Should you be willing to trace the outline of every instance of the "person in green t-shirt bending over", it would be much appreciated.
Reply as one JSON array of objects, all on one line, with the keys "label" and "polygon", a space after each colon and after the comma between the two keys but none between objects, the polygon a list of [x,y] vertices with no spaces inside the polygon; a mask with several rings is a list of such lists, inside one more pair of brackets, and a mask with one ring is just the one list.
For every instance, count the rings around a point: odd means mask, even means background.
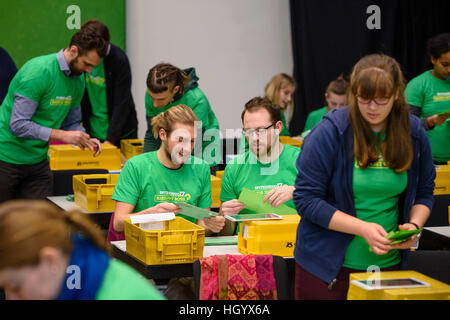
[{"label": "person in green t-shirt bending over", "polygon": [[[224,215],[245,214],[256,213],[246,208],[237,200],[242,190],[246,188],[265,195],[264,201],[275,207],[284,204],[295,209],[292,199],[293,195],[295,179],[298,173],[295,164],[301,148],[288,145],[284,145],[279,142],[279,135],[282,129],[282,124],[279,106],[273,103],[268,98],[256,97],[247,102],[241,116],[244,135],[248,141],[249,150],[235,158],[226,166],[222,181],[220,197],[221,203],[220,213]],[[227,225],[221,233],[228,234],[235,234],[235,225],[227,221]]]},{"label": "person in green t-shirt bending over", "polygon": [[428,48],[433,68],[412,79],[408,84],[405,91],[405,97],[409,106],[411,113],[421,118],[422,124],[426,131],[432,148],[433,159],[436,164],[446,164],[450,159],[450,123],[446,121],[450,114],[450,33],[444,33],[431,38],[428,43]]},{"label": "person in green t-shirt bending over", "polygon": [[146,116],[148,128],[144,140],[144,147],[143,152],[151,152],[159,149],[161,142],[158,136],[153,136],[152,123],[152,118],[174,106],[182,104],[187,106],[192,109],[201,123],[197,133],[198,137],[197,144],[194,149],[195,156],[203,159],[212,167],[210,172],[214,172],[216,165],[222,162],[219,125],[216,117],[211,107],[207,98],[203,92],[198,86],[198,79],[194,68],[190,68],[182,70],[168,63],[161,63],[150,69],[147,79],[147,91],[145,97]]},{"label": "person in green t-shirt bending over", "polygon": [[323,116],[333,109],[338,109],[342,108],[347,105],[347,99],[348,81],[341,75],[336,79],[330,82],[326,90],[325,95],[326,106],[316,110],[310,112],[306,120],[306,123],[301,136],[303,138],[309,133],[314,126],[322,120]]},{"label": "person in green t-shirt bending over", "polygon": [[[195,123],[198,119],[193,110],[183,104],[171,108],[156,116],[152,120],[153,134],[161,139],[161,147],[156,151],[145,153],[134,157],[127,161],[121,172],[113,193],[112,199],[117,201],[115,211],[111,218],[108,236],[109,241],[124,240],[124,220],[133,215],[170,212],[181,213],[175,202],[185,202],[201,208],[208,208],[212,205],[211,192],[211,181],[210,168],[205,161],[191,155],[196,139]],[[225,224],[224,216],[220,216],[209,219],[199,220],[179,214],[180,216],[205,228],[209,232],[219,232]]]},{"label": "person in green t-shirt bending over", "polygon": [[[16,198],[25,198],[44,199],[53,193],[53,176],[50,170],[47,158],[49,141],[56,140],[76,145],[83,149],[87,148],[91,150],[97,155],[101,152],[101,144],[97,139],[91,138],[80,125],[81,118],[80,103],[85,88],[83,72],[91,73],[93,67],[99,64],[107,49],[107,44],[98,34],[89,29],[81,29],[74,34],[68,47],[56,53],[34,58],[25,63],[12,80],[5,98],[0,109],[0,191],[0,202]],[[61,131],[60,127],[66,128]]]}]

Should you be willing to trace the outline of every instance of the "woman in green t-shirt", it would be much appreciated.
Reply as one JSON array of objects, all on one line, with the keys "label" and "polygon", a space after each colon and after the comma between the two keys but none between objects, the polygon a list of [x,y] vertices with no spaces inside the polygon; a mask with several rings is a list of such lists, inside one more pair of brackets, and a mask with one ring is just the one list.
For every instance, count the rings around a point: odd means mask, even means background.
[{"label": "woman in green t-shirt", "polygon": [[331,110],[334,109],[338,109],[342,108],[347,105],[347,97],[348,81],[341,75],[336,79],[330,82],[326,90],[325,95],[326,106],[319,109],[313,111],[308,115],[305,126],[303,132],[300,137],[304,138],[314,126],[321,121],[323,116]]},{"label": "woman in green t-shirt", "polygon": [[63,211],[45,201],[35,200],[15,200],[3,203],[0,207],[0,287],[5,288],[6,299],[43,300],[148,300],[160,300],[165,299],[162,294],[135,270],[119,261],[110,258],[107,252],[107,244],[101,231],[79,211]]},{"label": "woman in green t-shirt", "polygon": [[450,114],[450,33],[444,33],[431,38],[428,43],[429,52],[433,66],[433,70],[428,70],[411,80],[408,84],[405,92],[405,96],[411,112],[421,118],[422,124],[426,131],[430,141],[433,155],[433,159],[436,164],[446,164],[450,159],[450,145],[448,142],[450,138],[450,122],[446,121]]},{"label": "woman in green t-shirt", "polygon": [[[111,198],[116,201],[116,209],[111,218],[108,236],[108,241],[124,240],[124,221],[132,215],[171,212],[178,214],[180,210],[175,202],[185,202],[201,208],[208,208],[212,205],[211,192],[211,179],[210,168],[206,162],[191,155],[195,142],[195,123],[198,119],[193,110],[183,104],[173,107],[153,118],[151,123],[154,136],[161,138],[161,147],[156,151],[145,153],[134,157],[127,161],[120,175]],[[179,214],[184,218],[203,227],[208,231],[217,232],[221,230],[225,223],[224,217],[220,216],[209,219],[199,220]]]},{"label": "woman in green t-shirt", "polygon": [[283,127],[281,131],[280,136],[290,136],[290,133],[288,129],[288,123],[291,118],[293,112],[294,104],[294,97],[293,95],[296,89],[296,82],[294,78],[284,73],[281,73],[274,76],[271,80],[265,87],[265,95],[269,100],[278,105],[281,109],[281,118]]}]

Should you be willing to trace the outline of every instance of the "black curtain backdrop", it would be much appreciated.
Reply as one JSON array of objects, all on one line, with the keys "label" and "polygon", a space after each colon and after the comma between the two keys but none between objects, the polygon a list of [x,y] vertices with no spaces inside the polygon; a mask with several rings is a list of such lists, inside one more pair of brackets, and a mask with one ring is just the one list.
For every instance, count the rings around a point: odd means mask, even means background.
[{"label": "black curtain backdrop", "polygon": [[[297,135],[302,132],[307,116],[310,112],[325,106],[324,95],[327,85],[342,73],[350,74],[353,65],[362,57],[371,53],[383,53],[394,57],[401,65],[407,81],[432,67],[425,44],[429,38],[437,34],[450,31],[450,0],[444,0],[290,0],[292,42],[293,46],[294,68],[293,75],[297,82],[297,89],[294,95],[295,107],[290,126],[291,135]],[[365,23],[374,13],[365,13],[370,5],[376,5],[380,8],[381,28],[370,30]]]}]

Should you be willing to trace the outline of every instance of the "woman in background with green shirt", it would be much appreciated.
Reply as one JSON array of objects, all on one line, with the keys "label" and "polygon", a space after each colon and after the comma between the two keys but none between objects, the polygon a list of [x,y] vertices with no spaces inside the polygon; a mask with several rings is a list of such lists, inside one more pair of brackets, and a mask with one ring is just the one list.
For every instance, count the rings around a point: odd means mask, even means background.
[{"label": "woman in background with green shirt", "polygon": [[450,114],[450,33],[444,33],[431,38],[428,43],[428,48],[433,66],[433,69],[425,72],[411,80],[406,87],[405,96],[411,112],[422,119],[422,124],[426,131],[430,141],[433,155],[433,159],[436,164],[446,164],[450,159],[450,123],[446,121]]},{"label": "woman in background with green shirt", "polygon": [[347,105],[347,97],[348,81],[341,75],[336,79],[330,82],[326,90],[325,95],[325,100],[327,104],[325,107],[313,111],[308,115],[304,129],[302,135],[300,136],[304,138],[310,131],[314,126],[322,120],[323,116],[333,109],[339,109]]},{"label": "woman in background with green shirt", "polygon": [[[198,120],[192,109],[182,104],[171,108],[152,119],[152,126],[153,134],[161,139],[161,147],[156,151],[145,153],[134,157],[127,161],[121,172],[113,193],[112,199],[117,201],[115,211],[111,218],[108,236],[108,241],[124,240],[124,221],[132,215],[169,212],[181,213],[175,202],[185,202],[201,208],[208,208],[212,205],[211,192],[211,181],[210,168],[204,160],[190,156],[196,140],[194,123]],[[203,227],[209,231],[216,232],[220,231],[224,224],[224,217],[215,217],[210,219],[198,220],[179,214],[184,218]]]},{"label": "woman in background with green shirt", "polygon": [[0,206],[0,286],[5,289],[6,299],[45,300],[163,300],[163,295],[135,270],[122,262],[109,257],[104,236],[100,230],[79,211],[63,211],[45,201],[16,200],[7,202]]},{"label": "woman in background with green shirt", "polygon": [[278,105],[281,109],[281,120],[283,126],[279,136],[290,136],[290,133],[288,129],[288,123],[291,119],[294,107],[294,97],[293,95],[296,89],[296,82],[294,78],[284,73],[282,73],[274,76],[271,80],[265,87],[265,95],[269,100]]}]

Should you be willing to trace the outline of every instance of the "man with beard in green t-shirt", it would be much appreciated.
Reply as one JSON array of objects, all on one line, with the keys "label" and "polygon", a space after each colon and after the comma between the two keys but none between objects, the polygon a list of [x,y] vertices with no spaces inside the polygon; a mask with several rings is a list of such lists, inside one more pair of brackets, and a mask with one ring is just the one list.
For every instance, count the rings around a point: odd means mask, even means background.
[{"label": "man with beard in green t-shirt", "polygon": [[[82,29],[74,34],[68,47],[56,53],[34,58],[25,63],[12,80],[5,98],[0,109],[0,179],[0,202],[16,198],[44,199],[52,194],[53,188],[53,176],[50,170],[47,158],[49,141],[56,140],[76,145],[82,149],[87,148],[93,151],[97,156],[101,151],[101,145],[99,141],[90,137],[80,125],[81,118],[80,103],[84,90],[84,72],[90,73],[93,67],[99,64],[101,59],[106,54],[107,44],[93,29]],[[57,129],[64,126],[65,130]]]},{"label": "man with beard in green t-shirt", "polygon": [[[264,195],[264,201],[276,208],[284,203],[288,206],[295,209],[293,202],[294,183],[297,175],[296,161],[301,149],[293,146],[281,144],[278,139],[282,126],[280,107],[266,98],[256,97],[246,103],[245,108],[242,114],[243,132],[249,144],[249,150],[235,158],[226,166],[222,181],[220,198],[222,202],[220,211],[222,215],[245,214],[256,213],[248,209],[237,200],[242,190],[246,188]],[[236,233],[235,226],[227,221],[227,226],[221,233],[228,234]]]},{"label": "man with beard in green t-shirt", "polygon": [[[211,181],[210,168],[206,161],[191,155],[196,139],[195,123],[199,121],[192,109],[184,105],[174,106],[154,117],[151,122],[153,135],[160,138],[161,144],[158,150],[141,154],[128,160],[121,172],[111,199],[116,200],[116,209],[110,221],[108,241],[124,240],[124,221],[134,215],[171,212],[178,214],[182,210],[174,203],[183,202],[202,208],[209,209],[212,203],[211,194]],[[220,231],[226,222],[223,216],[200,220],[180,214],[184,218],[205,228],[208,233]]]}]

